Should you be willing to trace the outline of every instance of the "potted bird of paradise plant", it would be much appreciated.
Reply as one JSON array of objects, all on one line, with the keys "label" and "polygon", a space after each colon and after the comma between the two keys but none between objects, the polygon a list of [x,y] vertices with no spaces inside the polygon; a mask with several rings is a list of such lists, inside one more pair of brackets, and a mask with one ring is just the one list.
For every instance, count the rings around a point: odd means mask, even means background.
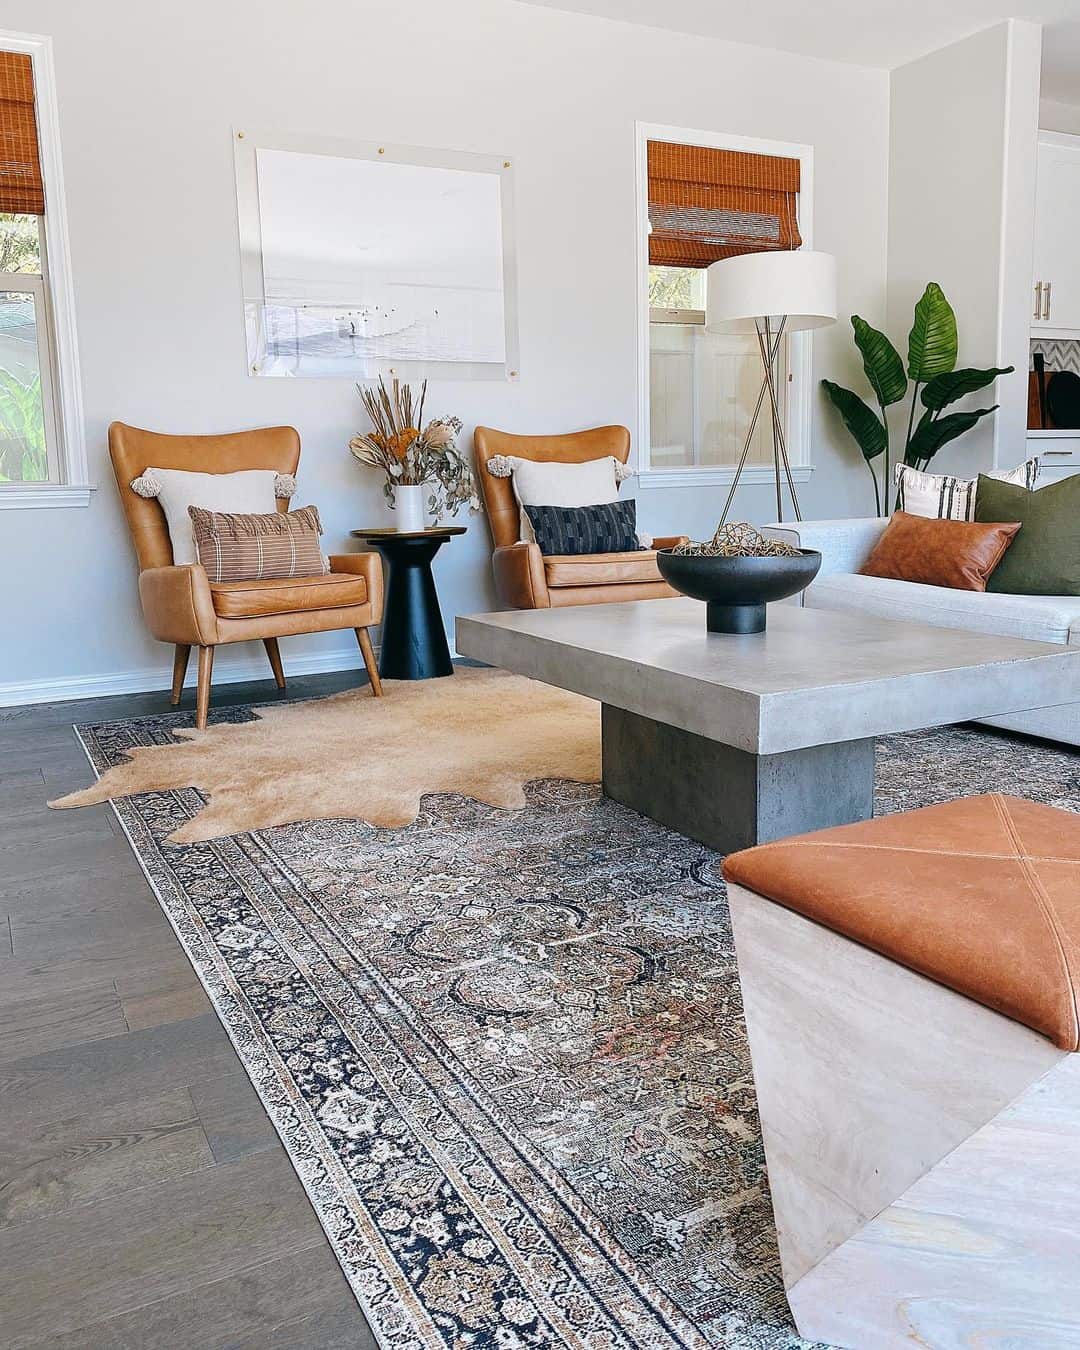
[{"label": "potted bird of paradise plant", "polygon": [[435,520],[444,515],[454,516],[463,506],[475,512],[480,504],[473,471],[455,443],[463,425],[458,417],[442,417],[423,422],[428,382],[424,381],[417,396],[409,385],[393,379],[388,390],[381,376],[375,388],[356,386],[371,423],[371,430],[354,436],[349,443],[350,451],[359,462],[380,469],[385,474],[383,492],[395,513],[396,529],[405,532],[425,529],[428,512]]},{"label": "potted bird of paradise plant", "polygon": [[[939,449],[993,413],[998,405],[944,413],[947,407],[963,397],[989,387],[1000,376],[1012,373],[1015,368],[957,368],[958,336],[956,316],[940,285],[930,282],[915,307],[913,323],[908,339],[907,367],[888,337],[857,315],[851,316],[855,343],[862,358],[864,372],[878,406],[876,413],[858,393],[825,379],[821,383],[860,450],[873,479],[878,516],[888,500],[892,479],[889,407],[902,401],[911,387],[911,398],[901,462],[916,469],[925,469]],[[880,489],[874,460],[883,459]]]}]

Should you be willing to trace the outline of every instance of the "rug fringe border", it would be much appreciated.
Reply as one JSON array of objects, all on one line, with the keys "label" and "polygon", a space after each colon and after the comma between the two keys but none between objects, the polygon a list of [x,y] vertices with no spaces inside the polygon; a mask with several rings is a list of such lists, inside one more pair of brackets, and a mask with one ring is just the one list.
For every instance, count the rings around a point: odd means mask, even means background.
[{"label": "rug fringe border", "polygon": [[[108,803],[121,829],[128,847],[176,938],[226,1034],[247,1079],[254,1090],[283,1147],[311,1208],[319,1222],[329,1245],[372,1334],[381,1350],[404,1350],[401,1338],[388,1339],[379,1325],[367,1300],[357,1286],[357,1282],[342,1260],[337,1241],[330,1229],[322,1207],[311,1193],[298,1166],[298,1157],[260,1086],[248,1073],[241,1048],[219,1005],[218,999],[202,978],[188,944],[164,902],[158,885],[143,861],[125,821],[117,808],[117,799],[109,798]],[[96,778],[100,781],[101,775],[78,724],[72,723],[72,730]],[[411,1314],[402,1304],[402,1310],[409,1319],[413,1332],[412,1343],[422,1350],[426,1344]]]}]

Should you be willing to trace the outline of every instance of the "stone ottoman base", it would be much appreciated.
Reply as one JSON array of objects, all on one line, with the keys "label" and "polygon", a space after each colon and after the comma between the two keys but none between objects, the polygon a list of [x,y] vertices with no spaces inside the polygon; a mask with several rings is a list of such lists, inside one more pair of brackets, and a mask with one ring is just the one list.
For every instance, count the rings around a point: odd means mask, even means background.
[{"label": "stone ottoman base", "polygon": [[[784,1276],[793,1315],[803,1337],[854,1350],[919,1346],[953,1350],[984,1344],[1057,1350],[1080,1345],[1080,1062],[1077,1046],[1073,937],[1080,931],[1080,819],[1071,814],[1002,798],[979,798],[782,842],[731,857],[725,867]],[[789,908],[800,884],[814,918]],[[955,981],[947,968],[949,928],[955,931]],[[934,979],[902,964],[903,948]],[[854,878],[865,873],[862,906]],[[999,1011],[984,1004],[996,987]]]}]

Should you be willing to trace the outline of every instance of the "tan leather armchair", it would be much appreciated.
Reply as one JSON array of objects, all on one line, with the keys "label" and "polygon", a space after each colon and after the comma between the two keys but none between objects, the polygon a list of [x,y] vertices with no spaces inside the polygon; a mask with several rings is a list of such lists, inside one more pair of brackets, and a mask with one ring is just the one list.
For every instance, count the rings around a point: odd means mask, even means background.
[{"label": "tan leather armchair", "polygon": [[[368,629],[382,618],[383,580],[380,556],[373,552],[331,556],[329,575],[273,580],[211,583],[202,565],[175,566],[165,515],[157,501],[139,496],[129,484],[149,466],[215,473],[267,468],[286,475],[296,473],[300,452],[299,434],[292,427],[275,427],[223,435],[189,436],[160,434],[115,422],[109,427],[109,451],[125,515],[132,535],[139,564],[139,593],[146,622],[155,639],[176,645],[171,702],[179,703],[192,646],[199,648],[196,727],[205,728],[208,713],[214,652],[218,645],[261,638],[279,689],[286,686],[277,640],[281,636],[354,628],[374,696],[382,692]],[[279,500],[278,510],[288,510],[288,501]]]},{"label": "tan leather armchair", "polygon": [[578,463],[611,455],[626,464],[630,450],[630,430],[621,426],[606,426],[570,434],[550,436],[519,436],[482,426],[475,429],[474,444],[480,484],[495,545],[493,562],[499,604],[512,608],[530,609],[629,600],[667,598],[677,594],[661,577],[656,565],[656,550],[686,541],[686,535],[655,539],[649,551],[587,555],[544,556],[537,545],[520,540],[520,510],[510,479],[493,476],[486,467],[491,456],[503,455],[538,461]]}]

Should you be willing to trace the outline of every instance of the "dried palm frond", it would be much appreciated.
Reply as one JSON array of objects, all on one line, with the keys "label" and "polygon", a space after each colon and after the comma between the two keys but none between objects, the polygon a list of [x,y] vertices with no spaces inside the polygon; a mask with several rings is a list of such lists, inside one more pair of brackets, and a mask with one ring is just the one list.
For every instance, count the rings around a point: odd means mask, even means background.
[{"label": "dried palm frond", "polygon": [[351,438],[348,448],[359,462],[381,469],[386,476],[385,493],[392,502],[396,486],[430,484],[432,489],[430,507],[436,516],[444,512],[454,516],[462,505],[479,510],[479,497],[471,467],[455,446],[463,423],[456,417],[432,419],[425,427],[423,419],[428,381],[421,383],[418,399],[411,387],[393,378],[389,390],[381,377],[376,388],[356,386],[372,428]]}]

